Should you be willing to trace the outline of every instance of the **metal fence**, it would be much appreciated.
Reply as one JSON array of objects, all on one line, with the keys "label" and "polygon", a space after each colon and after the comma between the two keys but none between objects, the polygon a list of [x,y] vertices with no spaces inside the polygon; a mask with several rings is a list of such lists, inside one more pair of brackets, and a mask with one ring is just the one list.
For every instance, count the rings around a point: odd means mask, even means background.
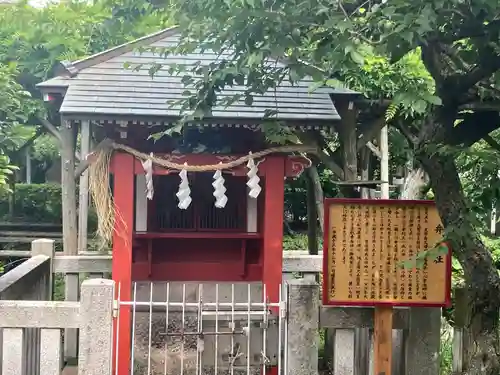
[{"label": "metal fence", "polygon": [[[260,373],[265,374],[272,368],[279,373],[286,373],[286,360],[284,348],[286,344],[286,296],[281,292],[277,302],[269,302],[262,297],[265,292],[259,284],[253,283],[220,284],[172,283],[133,283],[132,301],[118,299],[118,303],[121,308],[130,308],[132,317],[131,332],[115,332],[119,335],[131,333],[132,341],[130,356],[130,364],[131,374],[165,375],[244,374],[248,375]],[[116,356],[116,364],[124,359]]]},{"label": "metal fence", "polygon": [[[373,324],[373,310],[369,308],[336,308],[321,306],[319,299],[319,287],[314,281],[322,266],[322,256],[311,256],[298,252],[291,252],[283,257],[283,277],[291,283],[288,289],[288,306],[285,312],[282,307],[267,305],[282,312],[266,316],[263,312],[266,301],[259,300],[263,294],[256,291],[251,303],[248,303],[246,289],[248,285],[240,286],[234,285],[236,302],[244,305],[234,305],[234,327],[232,323],[231,284],[219,285],[219,301],[217,305],[216,286],[203,285],[201,293],[197,292],[200,285],[186,285],[186,299],[182,299],[182,285],[170,284],[167,300],[167,285],[136,284],[136,295],[129,301],[119,299],[118,305],[135,310],[133,355],[130,356],[137,374],[148,372],[148,361],[151,370],[161,374],[172,373],[181,365],[170,361],[165,372],[164,352],[159,347],[167,345],[167,358],[170,351],[187,362],[187,354],[194,356],[194,365],[188,370],[184,362],[185,374],[214,372],[217,360],[217,369],[222,374],[224,366],[231,372],[231,367],[226,364],[234,358],[234,345],[239,342],[238,358],[234,360],[233,372],[242,371],[247,372],[247,347],[245,341],[249,338],[243,334],[250,307],[250,320],[262,325],[265,318],[271,326],[265,331],[266,347],[262,356],[264,329],[256,327],[250,334],[251,344],[250,367],[258,368],[265,357],[272,362],[265,369],[271,373],[277,370],[279,360],[281,373],[294,375],[292,368],[303,367],[313,372],[318,371],[319,330],[325,329],[322,364],[336,375],[369,375],[373,353],[371,331]],[[394,323],[395,346],[393,356],[393,373],[397,375],[418,375],[437,374],[440,334],[440,309],[396,309]],[[53,273],[65,274],[66,303],[78,303],[80,281],[87,276],[97,277],[111,270],[111,256],[88,254],[75,256],[55,255],[52,251],[51,268]],[[78,357],[78,335],[75,327],[66,327],[64,347],[65,358]],[[454,371],[460,371],[462,354],[459,346],[463,336],[463,328],[455,330],[454,341]],[[48,240],[36,240],[33,248],[43,243],[49,248],[52,242]],[[212,319],[216,305],[221,319]],[[283,354],[274,360],[274,352],[279,353],[279,341]],[[217,350],[210,349],[215,345],[215,339],[219,340]],[[184,348],[182,356],[174,353],[181,352],[181,341]],[[295,353],[306,351],[302,358]],[[289,335],[280,340],[271,341],[281,336]],[[283,292],[280,305],[286,300]],[[221,332],[209,336],[206,332]],[[182,319],[183,305],[186,320]],[[154,298],[150,302],[151,288]],[[257,291],[259,286],[249,286]],[[183,354],[190,347],[191,353]],[[289,319],[282,320],[285,313]],[[202,319],[197,319],[201,312]]]}]

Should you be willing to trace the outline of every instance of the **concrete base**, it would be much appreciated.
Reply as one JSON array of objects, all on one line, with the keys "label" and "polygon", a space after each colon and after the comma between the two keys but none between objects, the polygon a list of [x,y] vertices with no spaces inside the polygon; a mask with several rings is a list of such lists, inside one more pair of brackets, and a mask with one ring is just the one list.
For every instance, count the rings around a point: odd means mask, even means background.
[{"label": "concrete base", "polygon": [[62,375],[78,375],[78,367],[76,366],[66,366],[63,370],[61,374]]}]

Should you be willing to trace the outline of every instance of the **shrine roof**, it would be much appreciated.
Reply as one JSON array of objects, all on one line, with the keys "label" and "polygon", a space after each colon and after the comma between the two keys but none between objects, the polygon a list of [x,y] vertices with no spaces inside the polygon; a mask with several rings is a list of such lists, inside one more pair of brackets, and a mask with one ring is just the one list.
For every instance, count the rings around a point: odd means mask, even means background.
[{"label": "shrine roof", "polygon": [[[211,51],[203,51],[182,55],[170,54],[166,57],[152,51],[146,51],[150,47],[162,49],[177,46],[180,38],[179,31],[175,28],[170,28],[75,62],[62,64],[63,68],[58,76],[41,83],[37,86],[45,93],[63,93],[64,97],[60,110],[61,114],[70,117],[100,116],[149,117],[174,118],[179,117],[180,106],[173,106],[172,102],[183,98],[183,92],[190,89],[182,84],[182,76],[168,71],[168,65],[175,64],[193,65],[198,64],[207,65],[221,59],[221,55]],[[254,100],[251,106],[246,105],[243,100],[226,107],[221,105],[213,108],[211,118],[217,119],[246,120],[257,120],[263,118],[266,110],[277,110],[277,119],[315,123],[330,122],[341,119],[333,103],[332,95],[357,94],[349,90],[337,90],[323,86],[310,93],[311,79],[305,79],[293,85],[285,79],[276,90],[270,90],[263,95],[254,95]],[[219,93],[219,99],[230,97],[236,94],[244,94],[246,88],[242,86],[231,86]],[[151,78],[148,68],[160,63],[166,67],[161,69]],[[131,69],[139,64],[141,69]]]}]

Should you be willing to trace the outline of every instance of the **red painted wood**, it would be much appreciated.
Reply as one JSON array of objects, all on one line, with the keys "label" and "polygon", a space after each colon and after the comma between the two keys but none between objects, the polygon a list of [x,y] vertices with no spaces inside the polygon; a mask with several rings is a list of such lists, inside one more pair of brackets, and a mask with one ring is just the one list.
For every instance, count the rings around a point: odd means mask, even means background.
[{"label": "red painted wood", "polygon": [[216,263],[202,262],[166,262],[162,263],[156,262],[151,266],[151,275],[149,278],[149,266],[147,262],[138,262],[133,264],[132,269],[132,276],[134,281],[163,281],[190,282],[194,281],[211,282],[256,282],[262,280],[262,267],[257,264],[248,264],[246,273],[243,277],[241,274],[241,261],[235,262]]},{"label": "red painted wood", "polygon": [[[113,156],[112,164],[119,167],[115,168],[114,181],[114,198],[115,208],[120,215],[121,219],[115,219],[115,231],[113,238],[112,275],[119,291],[121,300],[126,301],[131,301],[132,261],[132,246],[133,240],[132,236],[134,223],[134,160],[133,156],[123,153],[115,153]],[[130,355],[131,343],[130,334],[131,330],[130,321],[131,315],[130,307],[122,306],[119,312],[119,323],[116,319],[114,327],[119,333],[118,343],[115,336],[115,356],[118,355],[118,364],[117,375],[128,375],[130,371]]]},{"label": "red painted wood", "polygon": [[288,177],[299,177],[303,173],[305,169],[311,166],[311,161],[301,156],[289,156],[286,158],[285,171],[285,175]]},{"label": "red painted wood", "polygon": [[[147,228],[148,232],[153,232],[157,230],[157,222],[156,218],[157,214],[157,206],[155,200],[155,195],[156,197],[155,193],[152,200],[147,199]],[[155,186],[155,184],[157,177],[153,175],[153,186]]]},{"label": "red painted wood", "polygon": [[[283,155],[272,155],[265,157],[259,165],[259,174],[263,177],[263,192],[259,198],[259,233],[247,233],[224,231],[182,232],[160,232],[151,225],[154,220],[156,205],[154,201],[148,203],[148,232],[133,232],[134,218],[134,174],[144,174],[140,161],[129,155],[115,153],[111,167],[115,177],[114,194],[115,204],[125,224],[117,220],[118,235],[113,237],[113,279],[121,284],[121,300],[130,300],[131,288],[131,281],[162,281],[247,282],[262,281],[266,286],[266,297],[272,302],[277,302],[282,278],[282,255],[284,192],[284,176],[298,176],[308,164],[308,159]],[[118,375],[127,375],[129,371],[131,342],[130,337],[130,307],[120,307],[119,334],[119,341],[114,345],[119,356]],[[178,164],[202,165],[216,164],[237,159],[239,155],[223,156],[203,154],[191,155],[163,155]],[[232,174],[243,176],[247,174],[246,164],[231,170]],[[155,167],[154,174],[165,175],[174,172]],[[267,372],[275,375],[278,369],[272,368]]]},{"label": "red painted wood", "polygon": [[271,302],[278,302],[279,298],[279,291],[282,280],[282,257],[284,198],[285,156],[273,156],[266,159],[268,171],[273,171],[273,173],[267,173],[264,182],[265,186],[264,191],[264,212],[263,237],[263,282],[266,288],[267,296]]},{"label": "red painted wood", "polygon": [[147,248],[148,266],[148,278],[150,278],[152,274],[152,257],[153,245],[152,240],[149,240],[148,243]]},{"label": "red painted wood", "polygon": [[242,278],[245,278],[247,262],[246,252],[247,242],[246,240],[242,240],[241,253],[241,274]]},{"label": "red painted wood", "polygon": [[134,238],[141,239],[156,239],[183,238],[190,239],[188,238],[197,239],[257,239],[262,238],[262,235],[258,233],[250,233],[226,232],[209,231],[205,232],[138,232],[134,233]]},{"label": "red painted wood", "polygon": [[[326,198],[324,201],[324,219],[323,258],[323,275],[328,275],[328,253],[327,248],[329,241],[329,230],[330,224],[329,205],[341,203],[348,204],[375,205],[390,205],[394,206],[401,205],[415,205],[434,206],[435,202],[431,200],[407,200],[385,199],[339,198]],[[446,244],[449,251],[446,260],[446,294],[444,304],[426,303],[418,303],[380,302],[374,303],[369,301],[365,302],[339,301],[330,301],[328,293],[329,286],[326,278],[323,278],[322,297],[324,305],[335,306],[373,306],[412,307],[452,307],[451,292],[452,266],[452,249],[450,245]]]},{"label": "red painted wood", "polygon": [[[220,162],[224,163],[236,160],[245,155],[224,155],[202,154],[184,154],[180,155],[166,154],[157,154],[156,156],[164,158],[174,163],[179,164],[187,163],[189,165],[212,165],[219,164]],[[286,162],[286,167],[282,175],[289,177],[298,177],[306,168],[310,166],[310,160],[300,156],[273,155],[264,157],[259,165],[259,174],[262,175],[266,173],[273,173],[272,167],[267,167],[267,160],[276,157],[283,158]],[[247,171],[246,163],[227,171],[223,172],[237,176],[245,176]],[[175,170],[169,170],[155,165],[153,172],[156,175],[166,175],[179,172]],[[134,174],[144,174],[144,170],[139,159],[135,159]],[[114,169],[110,170],[114,173]]]},{"label": "red painted wood", "polygon": [[[278,369],[279,370],[277,366],[272,366],[268,368],[267,367],[265,374],[268,375],[279,375]],[[265,372],[261,371],[261,375],[262,374]]]}]

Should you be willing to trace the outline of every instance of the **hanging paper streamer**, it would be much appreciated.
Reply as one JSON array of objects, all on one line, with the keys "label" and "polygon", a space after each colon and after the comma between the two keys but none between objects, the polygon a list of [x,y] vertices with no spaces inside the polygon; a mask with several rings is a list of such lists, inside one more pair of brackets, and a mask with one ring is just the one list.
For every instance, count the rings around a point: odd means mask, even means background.
[{"label": "hanging paper streamer", "polygon": [[153,153],[150,154],[151,157],[141,163],[143,168],[145,172],[146,187],[146,191],[145,191],[147,199],[152,200],[154,195],[153,176],[153,165],[152,161]]},{"label": "hanging paper streamer", "polygon": [[258,173],[258,168],[254,161],[254,159],[250,159],[247,164],[247,168],[250,170],[246,173],[248,178],[247,185],[250,188],[249,195],[252,198],[257,198],[262,190],[259,184],[260,180],[259,176],[257,175]]},{"label": "hanging paper streamer", "polygon": [[[190,196],[191,191],[189,186],[189,182],[187,177],[187,173],[186,169],[183,169],[179,174],[179,176],[181,180],[179,187],[179,189],[176,195],[179,201],[178,206],[181,209],[186,210],[190,205],[192,201],[192,200]],[[185,166],[188,163],[184,163]]]},{"label": "hanging paper streamer", "polygon": [[216,198],[215,205],[215,207],[219,208],[223,208],[226,206],[228,199],[226,195],[225,196],[226,189],[224,185],[225,181],[220,170],[218,170],[214,173],[213,177],[214,181],[212,185],[214,188],[213,196]]}]

